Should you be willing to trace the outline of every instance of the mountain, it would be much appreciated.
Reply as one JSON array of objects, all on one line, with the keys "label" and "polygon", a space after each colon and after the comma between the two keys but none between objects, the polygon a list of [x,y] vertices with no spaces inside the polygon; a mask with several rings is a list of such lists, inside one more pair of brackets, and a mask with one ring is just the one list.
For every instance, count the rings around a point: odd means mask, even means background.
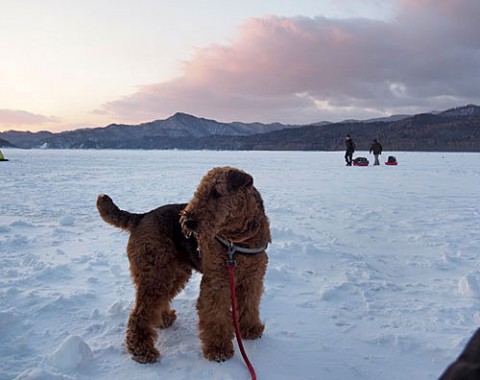
[{"label": "mountain", "polygon": [[0,138],[0,148],[3,147],[16,147],[8,141]]},{"label": "mountain", "polygon": [[59,148],[63,149],[80,148],[112,148],[125,149],[130,148],[149,149],[153,148],[152,141],[167,139],[185,139],[215,136],[238,136],[269,132],[285,128],[289,126],[278,123],[269,124],[232,122],[234,123],[224,123],[213,120],[197,117],[183,113],[178,113],[164,120],[158,120],[137,125],[112,124],[106,127],[98,128],[87,128],[57,133],[45,132],[32,133],[28,132],[9,131],[0,133],[0,137],[20,148]]},{"label": "mountain", "polygon": [[259,135],[241,137],[234,142],[223,140],[218,149],[288,150],[317,150],[328,151],[344,149],[344,136],[348,134],[352,135],[358,150],[368,150],[373,138],[377,138],[387,151],[465,151],[480,152],[480,107],[473,105],[451,109],[435,114],[431,113],[419,114],[391,121],[350,121],[318,126],[306,126],[294,129],[290,128]]},{"label": "mountain", "polygon": [[12,131],[0,133],[0,138],[7,141],[20,148],[103,149],[201,149],[224,150],[320,150],[327,151],[344,149],[344,135],[351,134],[357,146],[357,150],[368,150],[373,138],[378,138],[387,151],[480,151],[480,106],[468,105],[439,112],[425,113],[411,116],[397,115],[389,118],[365,120],[349,120],[337,123],[321,122],[303,126],[293,125],[231,122],[223,123],[182,113],[177,113],[167,119],[136,125],[122,125],[114,124],[101,128],[82,129],[58,133],[44,132],[35,133]]},{"label": "mountain", "polygon": [[399,114],[397,115],[392,115],[387,117],[383,117],[365,120],[364,122],[377,122],[382,121],[386,122],[395,121],[401,120],[411,116],[412,115]]}]

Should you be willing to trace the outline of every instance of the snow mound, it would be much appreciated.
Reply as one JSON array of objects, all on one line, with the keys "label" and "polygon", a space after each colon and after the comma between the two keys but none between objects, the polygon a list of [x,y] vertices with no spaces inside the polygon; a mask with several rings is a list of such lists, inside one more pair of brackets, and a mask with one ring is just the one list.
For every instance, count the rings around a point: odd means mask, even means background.
[{"label": "snow mound", "polygon": [[65,216],[59,220],[59,224],[62,226],[73,226],[75,223],[75,218],[72,216]]},{"label": "snow mound", "polygon": [[464,276],[459,280],[458,285],[459,293],[465,297],[467,297],[476,298],[480,296],[480,293],[477,281],[474,275],[472,274]]},{"label": "snow mound", "polygon": [[64,369],[75,369],[85,367],[93,360],[93,354],[88,344],[79,336],[69,336],[62,342],[60,346],[53,354],[50,358],[51,365]]}]

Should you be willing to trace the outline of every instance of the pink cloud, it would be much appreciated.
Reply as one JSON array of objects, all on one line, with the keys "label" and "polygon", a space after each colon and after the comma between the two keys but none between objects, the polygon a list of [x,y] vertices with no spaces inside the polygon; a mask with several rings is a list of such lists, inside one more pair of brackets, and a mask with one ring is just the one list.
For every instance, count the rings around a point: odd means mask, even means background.
[{"label": "pink cloud", "polygon": [[54,117],[49,117],[42,115],[31,113],[26,111],[18,110],[0,109],[0,124],[17,126],[22,125],[32,125],[48,123],[55,123],[60,120]]},{"label": "pink cloud", "polygon": [[439,109],[464,103],[479,102],[478,93],[480,82],[479,24],[480,4],[477,0],[420,0],[401,0],[395,20],[389,22],[363,19],[334,20],[321,17],[312,18],[300,17],[293,18],[269,17],[249,20],[240,27],[237,38],[226,45],[213,45],[198,49],[190,60],[184,63],[183,75],[173,81],[141,87],[136,93],[104,105],[103,110],[123,120],[150,120],[167,116],[179,111],[222,120],[304,122],[311,122],[334,117],[339,114],[341,118],[388,113],[398,113],[428,109]]}]

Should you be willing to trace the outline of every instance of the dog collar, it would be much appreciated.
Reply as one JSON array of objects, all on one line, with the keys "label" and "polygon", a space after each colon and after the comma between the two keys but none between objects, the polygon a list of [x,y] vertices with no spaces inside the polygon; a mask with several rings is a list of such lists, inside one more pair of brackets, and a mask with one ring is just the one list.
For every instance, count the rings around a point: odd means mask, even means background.
[{"label": "dog collar", "polygon": [[218,236],[214,237],[222,244],[227,247],[227,253],[228,257],[227,261],[227,265],[232,268],[236,267],[237,263],[238,262],[234,259],[234,255],[236,252],[248,255],[254,255],[262,253],[267,249],[268,243],[264,247],[258,248],[251,248],[239,246],[232,242],[224,239]]},{"label": "dog collar", "polygon": [[264,247],[256,248],[251,248],[238,245],[233,242],[230,241],[222,238],[218,236],[214,237],[221,243],[227,247],[230,254],[231,253],[236,253],[236,252],[248,255],[253,255],[262,253],[267,249],[268,245],[268,242]]}]

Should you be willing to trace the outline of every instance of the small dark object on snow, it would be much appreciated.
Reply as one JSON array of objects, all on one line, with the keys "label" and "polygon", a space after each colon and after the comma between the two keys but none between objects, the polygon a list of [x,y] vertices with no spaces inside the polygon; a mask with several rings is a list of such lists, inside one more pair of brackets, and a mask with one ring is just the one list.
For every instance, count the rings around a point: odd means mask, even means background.
[{"label": "small dark object on snow", "polygon": [[386,162],[384,163],[387,165],[397,165],[398,163],[396,157],[392,156],[389,156]]},{"label": "small dark object on snow", "polygon": [[368,166],[369,164],[369,162],[367,158],[363,157],[358,157],[353,160],[353,165],[356,166]]}]

